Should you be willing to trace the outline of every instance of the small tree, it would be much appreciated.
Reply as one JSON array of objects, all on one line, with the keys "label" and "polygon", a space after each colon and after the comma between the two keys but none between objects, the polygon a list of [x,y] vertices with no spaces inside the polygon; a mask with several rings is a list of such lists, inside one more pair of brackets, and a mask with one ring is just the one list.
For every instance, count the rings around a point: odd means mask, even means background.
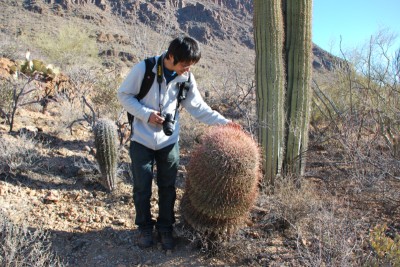
[{"label": "small tree", "polygon": [[16,80],[10,79],[1,81],[0,83],[1,91],[0,112],[5,119],[7,124],[9,125],[9,132],[13,131],[15,117],[17,109],[20,107],[35,103],[41,103],[37,100],[29,100],[28,96],[32,93],[38,89],[31,83],[35,80],[35,76],[28,76],[21,74],[21,78]]}]

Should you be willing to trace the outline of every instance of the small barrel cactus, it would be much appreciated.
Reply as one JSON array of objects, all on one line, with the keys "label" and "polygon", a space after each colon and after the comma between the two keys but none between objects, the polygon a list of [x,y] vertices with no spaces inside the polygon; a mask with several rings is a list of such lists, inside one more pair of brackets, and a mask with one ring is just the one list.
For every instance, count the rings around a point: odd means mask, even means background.
[{"label": "small barrel cactus", "polygon": [[118,156],[118,152],[117,131],[115,123],[113,121],[106,119],[99,119],[94,128],[95,141],[96,153],[96,157],[101,173],[101,177],[100,181],[107,190],[112,191],[116,186],[116,177]]},{"label": "small barrel cactus", "polygon": [[255,141],[247,134],[241,130],[228,126],[213,127],[202,137],[201,142],[193,153],[187,168],[188,176],[184,195],[181,202],[181,211],[185,222],[191,226],[194,230],[209,236],[229,236],[235,233],[244,223],[257,196],[260,173],[259,165],[260,157],[259,149]]}]

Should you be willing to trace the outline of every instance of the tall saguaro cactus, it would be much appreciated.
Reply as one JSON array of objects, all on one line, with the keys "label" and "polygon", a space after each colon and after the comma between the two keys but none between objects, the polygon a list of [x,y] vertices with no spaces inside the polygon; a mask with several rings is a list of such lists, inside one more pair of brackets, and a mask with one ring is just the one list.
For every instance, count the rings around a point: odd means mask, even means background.
[{"label": "tall saguaro cactus", "polygon": [[273,0],[265,1],[261,0],[259,1],[254,1],[254,31],[256,51],[256,77],[257,99],[257,114],[260,125],[258,133],[259,142],[263,150],[264,157],[263,164],[264,177],[271,182],[275,175],[280,172],[283,160],[284,126],[284,94],[285,82],[284,59],[282,56],[284,36],[283,19],[281,4],[281,0]]},{"label": "tall saguaro cactus", "polygon": [[259,124],[259,142],[264,150],[264,177],[268,182],[273,182],[275,176],[283,171],[302,175],[305,166],[304,153],[307,148],[308,136],[311,68],[311,20],[312,0],[254,0],[254,33],[256,53],[257,112]]}]

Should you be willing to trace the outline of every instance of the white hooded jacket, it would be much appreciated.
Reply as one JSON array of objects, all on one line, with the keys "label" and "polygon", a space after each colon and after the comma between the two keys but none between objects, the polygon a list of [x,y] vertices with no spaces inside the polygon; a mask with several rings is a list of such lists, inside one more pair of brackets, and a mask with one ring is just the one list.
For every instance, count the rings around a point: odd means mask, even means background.
[{"label": "white hooded jacket", "polygon": [[[136,97],[139,93],[141,85],[145,72],[145,62],[141,61],[133,67],[128,75],[121,85],[117,94],[118,98],[122,105],[128,112],[134,116],[134,119],[132,127],[133,131],[131,139],[153,150],[158,150],[175,143],[179,141],[179,111],[175,119],[174,130],[172,136],[166,136],[163,131],[162,125],[153,124],[148,122],[151,113],[155,111],[159,111],[161,106],[162,113],[170,113],[174,115],[177,104],[177,98],[179,91],[177,83],[186,82],[188,79],[188,72],[176,77],[167,84],[164,77],[161,86],[161,92],[159,92],[159,85],[156,77],[147,95],[139,101]],[[198,89],[194,76],[190,72],[191,78],[191,84],[185,100],[180,103],[192,116],[202,122],[210,125],[225,124],[230,121],[217,112],[212,110],[204,101]],[[156,63],[152,72],[156,73],[157,65]],[[164,58],[165,54],[161,55]],[[160,56],[157,56],[156,61]]]}]

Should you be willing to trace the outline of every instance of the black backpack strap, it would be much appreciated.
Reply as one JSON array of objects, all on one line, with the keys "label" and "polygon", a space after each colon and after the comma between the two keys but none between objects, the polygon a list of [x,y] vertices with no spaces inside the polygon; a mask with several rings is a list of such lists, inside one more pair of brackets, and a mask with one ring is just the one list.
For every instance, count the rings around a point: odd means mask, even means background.
[{"label": "black backpack strap", "polygon": [[[139,100],[145,97],[149,91],[154,81],[155,77],[155,73],[152,71],[156,63],[156,61],[155,57],[151,57],[144,60],[146,66],[145,71],[145,73],[142,82],[139,93],[136,97]],[[129,125],[132,125],[134,117],[133,115],[128,112],[127,114],[128,116],[128,121]]]},{"label": "black backpack strap", "polygon": [[145,97],[149,91],[154,81],[155,75],[156,74],[152,71],[156,62],[155,57],[151,57],[153,58],[149,58],[145,59],[146,69],[144,77],[142,81],[142,82],[139,94],[135,97],[139,100]]}]

